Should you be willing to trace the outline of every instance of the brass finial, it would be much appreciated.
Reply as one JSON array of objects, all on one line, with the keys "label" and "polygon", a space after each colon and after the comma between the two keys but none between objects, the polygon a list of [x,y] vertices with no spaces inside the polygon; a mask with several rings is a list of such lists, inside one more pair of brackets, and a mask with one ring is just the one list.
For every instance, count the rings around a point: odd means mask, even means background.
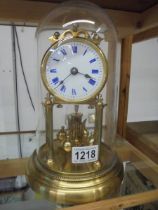
[{"label": "brass finial", "polygon": [[52,36],[48,38],[52,43],[56,42],[56,40],[57,42],[60,36],[60,33],[59,32],[55,32]]}]

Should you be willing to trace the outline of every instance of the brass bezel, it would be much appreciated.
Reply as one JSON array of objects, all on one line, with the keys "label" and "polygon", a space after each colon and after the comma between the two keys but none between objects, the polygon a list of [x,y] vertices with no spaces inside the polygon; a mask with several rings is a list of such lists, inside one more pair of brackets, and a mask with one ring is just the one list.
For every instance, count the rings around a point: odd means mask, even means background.
[{"label": "brass bezel", "polygon": [[[107,80],[108,74],[108,63],[106,58],[104,54],[100,48],[94,43],[93,43],[91,39],[89,38],[73,37],[62,41],[62,40],[56,42],[50,46],[44,55],[42,59],[41,66],[41,75],[43,83],[46,88],[49,92],[51,94],[55,97],[54,100],[55,101],[60,101],[60,103],[65,103],[74,104],[85,103],[91,101],[91,100],[96,98],[96,96],[100,93],[104,86]],[[49,50],[53,49],[53,50],[64,44],[68,43],[70,42],[78,42],[85,43],[94,49],[97,53],[101,59],[103,64],[103,70],[104,76],[99,86],[94,92],[94,93],[85,98],[81,100],[73,99],[68,99],[63,96],[57,94],[50,86],[46,78],[46,67],[48,59],[52,52]]]}]

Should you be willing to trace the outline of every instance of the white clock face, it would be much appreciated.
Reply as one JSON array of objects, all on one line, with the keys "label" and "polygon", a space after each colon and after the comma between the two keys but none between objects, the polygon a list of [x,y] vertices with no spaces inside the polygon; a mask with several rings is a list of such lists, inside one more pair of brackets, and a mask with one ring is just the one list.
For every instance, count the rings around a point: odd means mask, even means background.
[{"label": "white clock face", "polygon": [[46,86],[51,93],[64,101],[71,102],[78,102],[85,101],[96,95],[103,87],[105,83],[107,75],[107,63],[104,56],[99,48],[92,43],[88,41],[76,38],[62,43],[62,44],[54,48],[50,48],[43,58],[42,65],[42,72],[43,80]]}]

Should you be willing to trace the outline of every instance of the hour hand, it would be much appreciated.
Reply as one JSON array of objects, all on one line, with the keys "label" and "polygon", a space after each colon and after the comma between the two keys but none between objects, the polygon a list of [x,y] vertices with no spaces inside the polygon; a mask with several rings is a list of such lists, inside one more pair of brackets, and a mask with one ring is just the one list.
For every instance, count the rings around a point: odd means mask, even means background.
[{"label": "hour hand", "polygon": [[80,72],[77,73],[81,74],[86,78],[93,78],[88,74],[84,74]]},{"label": "hour hand", "polygon": [[83,75],[87,78],[92,78],[90,75],[86,74]]}]

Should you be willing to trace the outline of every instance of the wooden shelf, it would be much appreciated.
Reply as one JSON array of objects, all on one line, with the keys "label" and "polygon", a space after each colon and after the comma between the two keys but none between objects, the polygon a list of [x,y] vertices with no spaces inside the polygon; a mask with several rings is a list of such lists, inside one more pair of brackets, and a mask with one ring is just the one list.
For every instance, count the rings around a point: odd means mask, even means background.
[{"label": "wooden shelf", "polygon": [[[103,8],[107,9],[118,10],[124,11],[141,13],[150,8],[156,5],[157,4],[157,0],[152,0],[148,1],[144,0],[141,0],[141,4],[139,0],[118,0],[120,1],[112,0],[105,0],[107,1],[101,0],[86,0],[88,1],[96,4]],[[69,0],[30,0],[28,1],[41,2],[58,3],[58,4],[61,3],[68,1]]]},{"label": "wooden shelf", "polygon": [[[128,104],[128,97],[130,77],[130,66],[132,43],[144,40],[158,35],[158,5],[155,5],[155,1],[143,1],[151,4],[147,6],[142,5],[138,5],[140,1],[132,1],[132,5],[131,7],[131,1],[120,1],[118,6],[118,1],[100,1],[94,0],[93,2],[97,3],[104,8],[104,9],[111,18],[118,32],[119,38],[122,39],[122,51],[121,76],[122,80],[120,92],[120,98],[119,121],[119,133],[123,136],[128,136],[128,137],[134,146],[137,142],[137,147],[145,153],[144,154],[128,143],[121,139],[120,145],[116,148],[115,148],[120,158],[124,161],[131,161],[142,174],[153,182],[156,187],[158,187],[158,169],[157,153],[155,145],[156,134],[145,133],[139,134],[136,129],[133,130],[133,125],[128,125],[126,131]],[[44,1],[14,0],[0,0],[0,20],[1,24],[12,24],[37,26],[46,15],[62,1]],[[67,208],[67,210],[76,210],[84,208],[88,210],[98,210],[127,208],[129,207],[151,202],[158,200],[158,190],[156,190],[145,192],[139,194],[120,197],[88,204]],[[24,175],[27,162],[27,158],[23,159],[5,160],[0,160],[0,178],[3,178],[13,176]],[[148,139],[149,135],[153,140],[149,143]],[[124,5],[120,2],[123,2],[127,5]],[[145,145],[142,150],[143,143]],[[146,153],[150,158],[145,155]]]},{"label": "wooden shelf", "polygon": [[[158,187],[158,165],[151,160],[145,155],[135,148],[130,144],[122,139],[120,139],[117,143],[116,147],[114,148],[119,156],[122,160],[123,161],[131,161],[136,168],[146,177],[157,187]],[[140,193],[133,195],[124,196],[96,202],[72,207],[70,208],[66,208],[66,210],[78,210],[84,208],[88,210],[98,210],[109,209],[107,210],[113,209],[117,210],[121,208],[126,208],[151,202],[158,200],[158,189],[154,190]],[[0,178],[3,178],[12,176],[25,175],[25,169],[27,162],[27,158],[25,159],[5,160],[1,160],[0,163]]]},{"label": "wooden shelf", "polygon": [[[137,31],[129,36],[126,36],[126,37],[122,39],[121,60],[120,84],[119,96],[119,101],[118,122],[118,134],[125,138],[126,138],[126,131],[130,132],[129,128],[127,125],[128,102],[129,94],[130,79],[131,73],[131,55],[133,44],[134,43],[139,42],[156,37],[158,36],[158,24],[157,26],[158,21],[158,17],[156,17],[158,14],[158,5],[144,12],[141,17],[141,22],[139,23],[143,23],[143,27],[142,27]],[[134,138],[136,136],[133,136],[133,141],[135,141]],[[149,24],[151,26],[148,28]],[[157,18],[157,24],[156,21],[155,21]]]},{"label": "wooden shelf", "polygon": [[[46,15],[54,8],[58,5],[57,1],[48,2],[44,1],[39,1],[19,0],[1,0],[0,3],[0,22],[3,24],[14,24],[12,23],[19,25],[32,25],[37,26]],[[112,8],[117,8],[118,4],[119,3],[115,1],[108,1],[110,2],[108,3],[113,2],[113,7],[103,5],[104,9],[111,18],[113,22],[117,29],[119,37],[122,38],[132,34],[138,33],[145,30],[158,26],[158,5],[153,4],[151,5],[156,5],[151,8],[147,7],[146,6],[146,10],[142,10],[145,12],[140,13],[123,11],[123,10],[112,9],[108,9],[109,7]],[[129,6],[131,4],[127,4],[127,2],[122,0],[122,8],[124,8],[123,3]],[[93,1],[101,5],[104,4],[104,1]],[[138,0],[137,2],[136,0],[134,5],[132,0],[132,3],[133,7],[137,8],[137,6]]]},{"label": "wooden shelf", "polygon": [[157,163],[158,163],[158,125],[158,121],[147,121],[145,122],[137,122],[127,123],[126,130],[126,137],[129,141],[132,144],[149,157],[154,161]]},{"label": "wooden shelf", "polygon": [[4,160],[0,160],[0,179],[10,177],[16,176],[23,175],[25,174],[26,166],[28,159],[29,158],[25,158],[21,159],[14,159]]}]

